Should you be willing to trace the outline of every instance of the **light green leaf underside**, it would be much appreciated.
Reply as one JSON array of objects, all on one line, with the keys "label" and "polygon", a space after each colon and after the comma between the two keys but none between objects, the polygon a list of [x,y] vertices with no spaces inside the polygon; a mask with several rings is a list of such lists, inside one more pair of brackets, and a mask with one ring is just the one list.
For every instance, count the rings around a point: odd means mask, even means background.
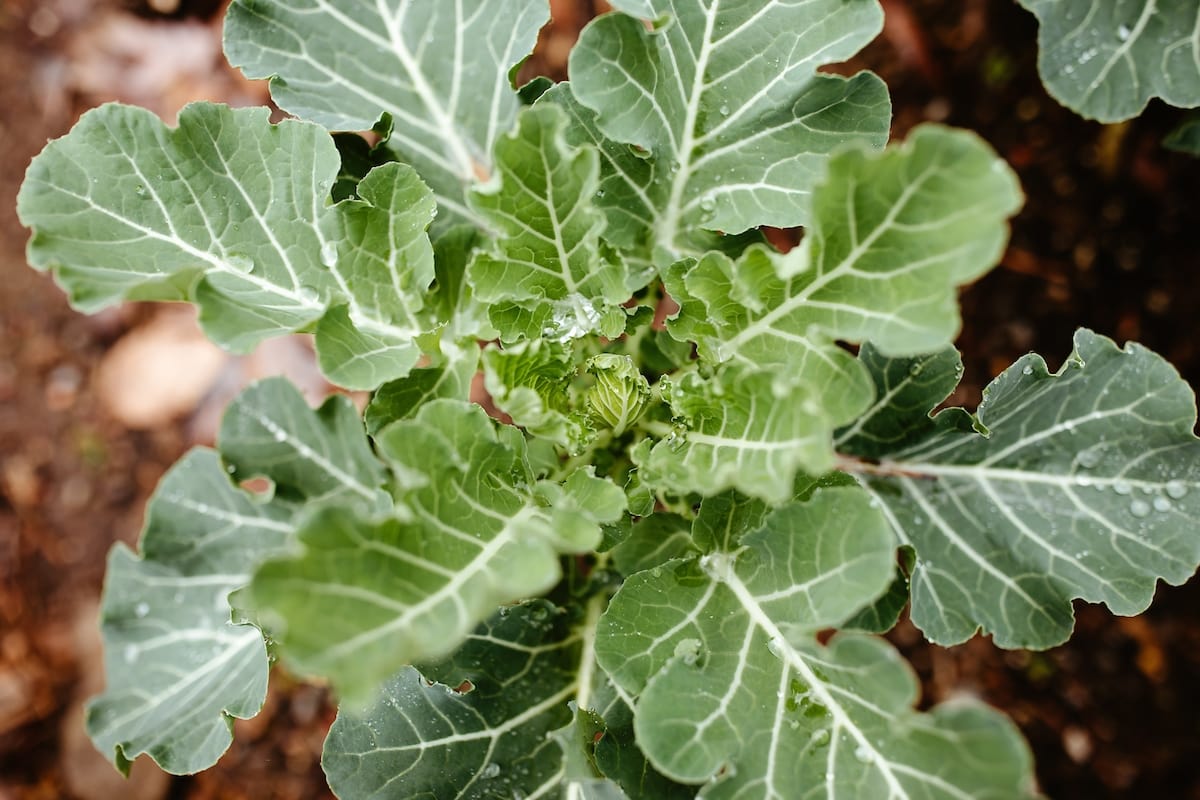
[{"label": "light green leaf underside", "polygon": [[500,234],[494,249],[477,254],[467,273],[479,301],[493,304],[488,316],[505,341],[546,336],[564,342],[598,330],[604,311],[627,300],[636,286],[620,258],[599,245],[606,218],[591,202],[599,184],[599,166],[596,151],[589,147],[569,148],[563,134],[568,118],[557,106],[545,104],[521,112],[516,132],[501,138],[496,146],[497,174],[493,182],[472,192],[470,206]]},{"label": "light green leaf underside", "polygon": [[255,610],[293,667],[304,673],[326,675],[349,703],[360,703],[373,697],[378,684],[402,665],[447,654],[499,604],[539,594],[551,588],[560,578],[559,553],[584,553],[600,543],[599,523],[615,521],[624,509],[624,496],[616,486],[579,471],[561,485],[533,481],[521,433],[511,426],[497,429],[478,406],[441,398],[423,405],[414,417],[393,423],[376,434],[376,446],[395,474],[398,511],[394,515],[372,518],[334,508],[310,519],[299,534],[303,552],[263,564],[240,600]]},{"label": "light green leaf underside", "polygon": [[229,8],[225,25],[225,51],[230,61],[252,78],[272,78],[272,97],[283,109],[333,130],[367,130],[386,112],[395,125],[390,142],[434,190],[441,211],[439,226],[456,221],[478,221],[464,201],[469,186],[491,174],[492,145],[511,127],[520,104],[509,82],[509,71],[532,51],[538,31],[549,17],[545,0],[461,0],[452,3],[400,0],[337,2],[330,0],[238,0]]},{"label": "light green leaf underside", "polygon": [[23,223],[35,230],[27,252],[34,267],[53,270],[79,309],[92,312],[124,300],[190,300],[199,305],[203,329],[216,343],[236,351],[247,351],[261,340],[315,325],[322,366],[333,380],[353,388],[369,388],[406,373],[419,356],[413,337],[433,326],[421,317],[422,295],[435,275],[425,229],[434,215],[432,196],[411,168],[393,163],[376,168],[360,184],[362,199],[329,206],[329,191],[339,171],[338,153],[328,134],[316,125],[293,121],[270,125],[267,109],[234,109],[212,104],[192,104],[179,113],[179,128],[169,129],[149,111],[113,104],[86,113],[68,135],[51,143],[32,163],[17,205]]},{"label": "light green leaf underside", "polygon": [[[1168,363],[1136,344],[1119,350],[1111,341],[1083,329],[1076,334],[1074,351],[1059,373],[1051,375],[1038,355],[1024,356],[986,388],[976,424],[987,436],[974,431],[965,412],[951,408],[930,421],[926,415],[943,397],[955,374],[955,359],[925,360],[925,369],[940,369],[922,406],[911,402],[877,412],[891,420],[890,430],[908,430],[906,437],[883,446],[867,430],[839,442],[839,450],[882,459],[863,481],[883,504],[900,538],[914,547],[919,558],[912,579],[912,619],[931,639],[946,645],[966,640],[980,627],[1001,646],[1043,648],[1065,641],[1073,627],[1072,598],[1105,603],[1118,614],[1137,614],[1149,606],[1158,577],[1177,585],[1191,576],[1200,560],[1200,539],[1194,523],[1200,513],[1200,446],[1193,433],[1196,411],[1193,393]],[[908,372],[909,364],[873,360],[881,396],[889,394],[887,375]]]},{"label": "light green leaf underside", "polygon": [[902,145],[877,155],[857,149],[841,153],[830,160],[828,176],[814,196],[814,219],[800,246],[784,256],[754,247],[737,263],[712,252],[696,262],[681,261],[667,276],[667,287],[683,308],[669,327],[676,337],[697,342],[702,357],[715,362],[733,361],[777,371],[818,391],[822,410],[836,424],[846,424],[868,408],[873,390],[861,366],[832,340],[877,341],[889,354],[908,355],[929,351],[951,342],[960,324],[954,288],[982,274],[998,260],[1007,238],[1006,219],[1018,209],[1022,198],[1014,175],[988,146],[971,133],[923,125]]},{"label": "light green leaf underside", "polygon": [[258,502],[232,484],[215,451],[196,448],[170,469],[149,503],[140,559],[120,544],[110,554],[101,614],[107,682],[105,692],[89,701],[86,726],[96,746],[124,772],[137,756],[147,752],[165,771],[184,775],[212,766],[232,741],[232,717],[254,717],[265,700],[268,664],[263,638],[255,627],[231,625],[227,594],[247,581],[253,565],[285,543],[292,529],[289,506]]},{"label": "light green leaf underside", "polygon": [[943,706],[926,715],[911,710],[918,686],[897,653],[881,640],[843,633],[823,648],[812,639],[816,629],[839,624],[886,589],[894,564],[894,542],[886,520],[859,489],[844,487],[818,490],[808,502],[786,505],[766,518],[761,528],[740,536],[741,549],[673,563],[628,578],[600,622],[597,658],[619,687],[636,698],[635,727],[640,745],[655,766],[673,779],[704,784],[699,796],[707,798],[1012,798],[1028,796],[1031,783],[1029,756],[1012,726],[992,711],[970,704]]},{"label": "light green leaf underside", "polygon": [[729,488],[773,502],[781,502],[790,497],[795,476],[800,469],[817,475],[833,466],[832,432],[833,424],[807,388],[777,374],[730,365],[708,381],[692,372],[670,386],[669,399],[681,428],[656,443],[638,466],[641,479],[650,485],[682,493],[695,492],[710,496]]},{"label": "light green leaf underside", "polygon": [[[817,74],[817,67],[849,58],[881,29],[882,15],[877,3],[828,0],[802,3],[738,0],[658,0],[612,4],[622,13],[598,17],[583,32],[570,57],[571,92],[596,118],[584,121],[607,139],[643,148],[654,161],[650,168],[624,173],[641,200],[629,219],[670,254],[686,248],[686,233],[700,229],[740,232],[759,225],[792,226],[809,222],[810,193],[831,150],[858,139],[880,147],[886,140],[891,105],[884,84],[866,72],[851,79]],[[658,20],[654,31],[647,30],[644,19]],[[619,172],[626,159],[608,161]]]},{"label": "light green leaf underside", "polygon": [[1090,119],[1111,123],[1137,116],[1155,96],[1174,106],[1193,107],[1200,105],[1200,0],[1097,0],[1087,3],[1070,3],[1053,0],[1020,0],[1021,4],[1039,18],[1039,73],[1050,94],[1065,106]]}]

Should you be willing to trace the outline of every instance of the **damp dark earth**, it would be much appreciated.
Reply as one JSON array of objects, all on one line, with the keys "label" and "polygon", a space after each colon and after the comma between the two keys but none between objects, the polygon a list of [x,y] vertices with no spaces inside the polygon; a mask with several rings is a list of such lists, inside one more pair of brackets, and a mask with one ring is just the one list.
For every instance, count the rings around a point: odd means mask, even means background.
[{"label": "damp dark earth", "polygon": [[[221,3],[214,0],[4,0],[0,13],[0,180],[0,799],[331,798],[320,766],[321,745],[335,712],[329,693],[275,670],[267,706],[255,719],[236,722],[234,745],[214,768],[193,777],[168,777],[143,758],[126,782],[92,746],[84,731],[82,703],[104,686],[97,616],[106,553],[115,541],[135,542],[145,502],[164,470],[191,445],[211,443],[222,408],[242,385],[265,375],[286,374],[314,401],[327,391],[304,339],[279,339],[249,357],[229,357],[202,339],[190,311],[133,304],[89,318],[73,312],[51,280],[25,266],[26,233],[12,211],[25,168],[48,139],[65,133],[84,110],[109,99],[137,103],[172,121],[181,106],[199,98],[246,106],[269,102],[265,89],[227,68],[220,50]],[[1200,283],[1199,161],[1160,146],[1184,113],[1155,101],[1133,121],[1108,125],[1083,120],[1048,97],[1036,74],[1036,20],[1011,0],[884,0],[887,28],[861,55],[836,71],[876,70],[889,84],[894,106],[893,136],[900,139],[919,122],[936,121],[977,131],[1017,171],[1026,196],[1001,265],[962,293],[964,381],[950,402],[974,407],[986,382],[1025,352],[1038,351],[1055,369],[1068,352],[1075,327],[1085,326],[1120,342],[1134,339],[1166,357],[1193,387],[1200,386]],[[1160,586],[1150,611],[1136,618],[1115,617],[1102,607],[1076,603],[1077,625],[1071,643],[1042,652],[1002,651],[980,637],[952,650],[929,646],[907,622],[888,634],[920,674],[923,708],[962,695],[980,698],[1012,716],[1033,748],[1040,788],[1050,798],[1200,798],[1200,580],[1182,586]],[[554,18],[524,72],[564,78],[567,53],[579,30],[604,4],[587,0],[554,0]]]}]

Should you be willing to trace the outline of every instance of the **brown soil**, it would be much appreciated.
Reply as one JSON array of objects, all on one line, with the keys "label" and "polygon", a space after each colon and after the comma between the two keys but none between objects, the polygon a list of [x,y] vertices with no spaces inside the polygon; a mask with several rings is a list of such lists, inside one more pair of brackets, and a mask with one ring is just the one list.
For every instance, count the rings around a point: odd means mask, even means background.
[{"label": "brown soil", "polygon": [[[5,0],[0,15],[0,180],[0,629],[0,798],[327,798],[318,763],[320,744],[332,713],[325,692],[276,675],[272,696],[260,717],[237,725],[237,742],[217,767],[196,777],[167,780],[143,764],[132,783],[121,784],[81,734],[80,703],[101,681],[94,620],[106,553],[113,542],[135,540],[144,502],[162,471],[206,430],[192,417],[130,431],[103,404],[96,375],[113,343],[157,313],[134,307],[88,319],[73,313],[51,281],[24,266],[24,233],[11,209],[26,164],[49,137],[64,133],[82,109],[113,96],[152,105],[166,115],[192,97],[249,102],[261,94],[218,67],[179,69],[180,46],[161,47],[142,71],[120,41],[152,42],[211,23],[219,2],[182,2],[166,19],[133,2]],[[1200,161],[1164,151],[1158,144],[1181,113],[1156,103],[1135,122],[1107,127],[1081,120],[1048,99],[1036,78],[1035,20],[1009,0],[887,0],[889,28],[855,64],[880,71],[893,89],[897,135],[928,119],[977,130],[1018,170],[1028,198],[1002,266],[963,293],[965,381],[959,400],[974,405],[982,385],[1014,358],[1031,349],[1060,364],[1076,326],[1085,325],[1119,340],[1136,339],[1168,357],[1195,387],[1200,379],[1200,353],[1194,331],[1200,308],[1200,251],[1193,237],[1200,228]],[[1182,587],[1162,587],[1151,610],[1139,618],[1117,619],[1101,608],[1079,604],[1077,632],[1070,644],[1044,653],[1001,652],[982,639],[952,650],[928,647],[907,624],[892,634],[922,676],[927,704],[967,692],[1009,712],[1032,743],[1043,790],[1053,798],[1200,798],[1200,582]],[[540,64],[559,72],[574,32],[591,14],[589,1],[558,0],[558,26],[544,38]],[[112,11],[135,11],[150,28],[99,30]]]}]

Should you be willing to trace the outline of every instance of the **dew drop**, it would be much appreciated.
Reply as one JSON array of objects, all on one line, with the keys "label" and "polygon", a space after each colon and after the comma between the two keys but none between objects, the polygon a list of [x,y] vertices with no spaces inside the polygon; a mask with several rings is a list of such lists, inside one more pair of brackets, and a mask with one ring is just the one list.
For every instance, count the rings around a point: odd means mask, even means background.
[{"label": "dew drop", "polygon": [[776,637],[772,637],[768,642],[767,646],[772,655],[779,657],[783,657],[784,649],[784,645],[782,640]]},{"label": "dew drop", "polygon": [[857,760],[863,763],[868,763],[872,762],[874,757],[871,751],[866,746],[859,746],[855,751],[854,755]]},{"label": "dew drop", "polygon": [[274,441],[281,443],[286,442],[288,437],[286,432],[283,429],[275,428],[272,433]]},{"label": "dew drop", "polygon": [[1127,481],[1118,479],[1113,484],[1113,490],[1119,495],[1129,495],[1133,489]]},{"label": "dew drop", "polygon": [[138,618],[143,618],[148,615],[150,608],[147,602],[139,602],[135,608],[135,613]]},{"label": "dew drop", "polygon": [[1128,40],[1128,39],[1131,34],[1130,28],[1123,24],[1118,26],[1117,33],[1118,39],[1123,42]]},{"label": "dew drop", "polygon": [[1130,505],[1130,513],[1136,517],[1146,517],[1150,512],[1151,508],[1149,504],[1144,501],[1139,499],[1134,499]]},{"label": "dew drop", "polygon": [[830,741],[830,733],[828,729],[823,728],[814,732],[811,738],[812,744],[819,747],[827,745]]},{"label": "dew drop", "polygon": [[1168,512],[1171,508],[1171,502],[1167,498],[1159,496],[1160,497],[1155,497],[1152,504],[1155,510],[1159,512]]},{"label": "dew drop", "polygon": [[908,374],[913,377],[920,375],[923,370],[924,366],[923,362],[917,361],[910,365],[908,369]]},{"label": "dew drop", "polygon": [[245,274],[249,274],[253,271],[254,265],[252,260],[243,256],[232,255],[227,257],[227,263],[229,267],[235,271]]},{"label": "dew drop", "polygon": [[494,762],[490,762],[481,770],[480,777],[484,779],[491,779],[496,777],[500,774],[501,770],[500,766]]},{"label": "dew drop", "polygon": [[726,104],[722,104],[719,109],[720,114],[723,116],[728,116],[730,113],[730,107]]},{"label": "dew drop", "polygon": [[1187,493],[1187,488],[1183,482],[1179,480],[1170,480],[1165,486],[1165,491],[1171,498],[1178,499],[1182,499]]},{"label": "dew drop", "polygon": [[1097,466],[1101,459],[1101,450],[1098,448],[1093,448],[1079,452],[1077,456],[1077,461],[1079,465],[1085,468],[1093,468]]},{"label": "dew drop", "polygon": [[319,292],[314,288],[310,286],[301,286],[298,292],[298,295],[302,302],[309,304],[316,304],[320,298]]},{"label": "dew drop", "polygon": [[1022,370],[1022,374],[1027,376],[1032,374],[1033,370],[1031,366],[1026,365]]},{"label": "dew drop", "polygon": [[337,263],[337,243],[330,241],[323,243],[321,248],[320,255],[321,260],[324,265],[331,268]]}]

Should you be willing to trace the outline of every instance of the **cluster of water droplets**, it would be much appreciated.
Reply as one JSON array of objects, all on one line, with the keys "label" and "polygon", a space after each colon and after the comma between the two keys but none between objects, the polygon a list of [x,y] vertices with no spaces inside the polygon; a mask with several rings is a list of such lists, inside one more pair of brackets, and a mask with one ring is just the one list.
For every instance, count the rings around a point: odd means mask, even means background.
[{"label": "cluster of water droplets", "polygon": [[[1174,501],[1182,500],[1188,494],[1189,486],[1181,479],[1172,479],[1162,483],[1134,481],[1121,477],[1110,479],[1106,477],[1094,477],[1084,472],[1076,472],[1074,482],[1081,487],[1093,487],[1101,491],[1110,490],[1116,495],[1129,498],[1129,513],[1136,518],[1146,518],[1155,513],[1166,513],[1174,508]],[[1100,445],[1080,451],[1075,458],[1076,465],[1084,471],[1098,467],[1104,459],[1104,447]]]}]

